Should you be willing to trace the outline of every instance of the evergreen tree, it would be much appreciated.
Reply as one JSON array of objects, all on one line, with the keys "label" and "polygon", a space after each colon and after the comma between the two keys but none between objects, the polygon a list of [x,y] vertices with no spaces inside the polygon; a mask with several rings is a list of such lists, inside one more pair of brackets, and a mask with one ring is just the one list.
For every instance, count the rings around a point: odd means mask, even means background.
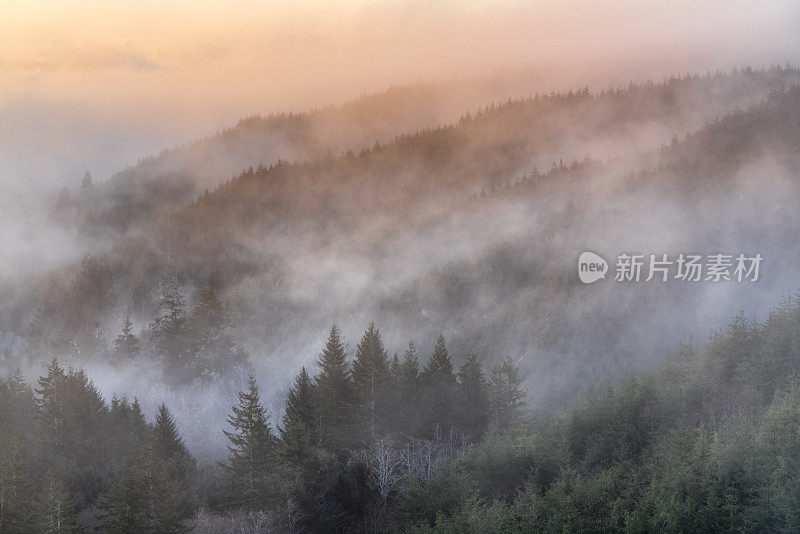
[{"label": "evergreen tree", "polygon": [[399,423],[399,431],[415,436],[420,435],[420,388],[419,377],[420,373],[418,353],[413,341],[409,341],[403,360],[397,371],[396,383],[398,400],[396,406]]},{"label": "evergreen tree", "polygon": [[352,385],[344,346],[338,328],[334,325],[318,362],[320,371],[315,380],[316,399],[315,401],[318,424],[317,436],[321,445],[331,449],[337,450],[345,445],[345,438],[350,429],[351,413],[353,402]]},{"label": "evergreen tree", "polygon": [[[197,499],[195,493],[196,465],[180,437],[173,419],[166,406],[161,404],[155,422],[147,431],[146,437],[113,480],[111,491],[100,500],[98,519],[109,533],[125,533],[132,532],[181,534],[191,530],[188,520],[193,516],[197,508]],[[134,419],[138,419],[138,402],[130,411]]]},{"label": "evergreen tree", "polygon": [[98,519],[105,529],[112,534],[139,532],[151,534],[169,533],[174,534],[190,533],[192,527],[187,523],[194,511],[187,510],[185,497],[192,489],[176,476],[174,466],[162,456],[151,431],[150,436],[131,457],[126,466],[114,476],[111,491],[100,499]]},{"label": "evergreen tree", "polygon": [[379,331],[372,322],[357,346],[355,359],[352,366],[352,379],[358,407],[357,416],[359,424],[369,432],[370,437],[375,437],[377,433],[385,428],[388,408],[387,402],[390,398],[391,378],[389,360],[381,339]]},{"label": "evergreen tree", "polygon": [[119,464],[130,456],[133,452],[147,437],[148,425],[136,400],[132,405],[126,397],[118,398],[115,394],[111,401],[109,413],[109,439],[114,445],[114,453],[115,463]]},{"label": "evergreen tree", "polygon": [[456,411],[460,429],[472,442],[478,442],[484,434],[488,423],[489,413],[489,401],[487,389],[487,382],[478,359],[476,355],[470,355],[458,371],[457,402]]},{"label": "evergreen tree", "polygon": [[105,471],[108,458],[106,451],[108,411],[104,401],[93,384],[89,380],[84,371],[71,369],[65,372],[54,359],[48,367],[48,374],[39,379],[39,386],[36,390],[36,400],[39,411],[36,441],[38,451],[44,463],[53,470],[55,476],[64,482],[68,488],[80,487],[82,491],[72,493],[77,506],[81,507],[91,501],[104,486]]},{"label": "evergreen tree", "polygon": [[453,424],[453,408],[456,380],[451,360],[445,344],[445,337],[441,333],[435,344],[433,353],[422,373],[422,380],[424,387],[424,413],[425,427],[424,431],[428,436],[435,432],[437,425],[449,426]]},{"label": "evergreen tree", "polygon": [[48,472],[45,477],[43,485],[34,498],[32,505],[33,513],[33,521],[36,532],[49,533],[76,533],[82,531],[78,526],[73,503],[62,481],[57,478],[52,472]]},{"label": "evergreen tree", "polygon": [[114,341],[115,349],[115,360],[118,362],[126,362],[138,357],[140,350],[139,341],[132,331],[133,326],[129,316],[126,316],[122,332]]},{"label": "evergreen tree", "polygon": [[197,501],[194,489],[194,485],[196,474],[196,462],[187,449],[180,436],[175,423],[166,405],[162,403],[157,414],[152,433],[152,438],[156,452],[159,458],[163,460],[167,466],[169,475],[174,481],[175,490],[172,500],[175,509],[180,517],[187,518],[192,516],[197,506]]},{"label": "evergreen tree", "polygon": [[47,375],[38,378],[38,387],[35,391],[37,395],[36,401],[40,423],[39,435],[42,442],[52,454],[60,443],[64,428],[63,413],[63,388],[66,380],[66,376],[57,359],[53,358],[47,368]]},{"label": "evergreen tree", "polygon": [[301,462],[309,457],[313,448],[317,442],[316,435],[317,424],[316,412],[314,403],[315,387],[305,367],[302,368],[287,396],[285,410],[280,431],[282,443],[286,454],[290,459]]},{"label": "evergreen tree", "polygon": [[[165,373],[172,381],[185,381],[194,375],[192,363],[186,341],[186,318],[183,297],[178,287],[176,278],[172,276],[162,283],[160,300],[156,311],[156,315],[150,326],[150,333],[156,349],[161,356]],[[187,373],[187,369],[192,370]]]},{"label": "evergreen tree", "polygon": [[224,470],[225,502],[231,508],[243,508],[250,511],[266,511],[275,502],[278,467],[277,442],[271,431],[267,413],[260,400],[258,388],[254,377],[250,376],[247,390],[239,393],[239,404],[232,408],[233,414],[228,417],[228,423],[233,428],[233,432],[223,431],[230,442],[228,459],[227,463],[221,464]]},{"label": "evergreen tree", "polygon": [[29,446],[18,431],[6,427],[0,429],[0,532],[19,533],[27,532],[32,530],[29,505],[32,495],[31,481],[33,477],[31,466],[32,459]]},{"label": "evergreen tree", "polygon": [[500,429],[505,429],[519,420],[522,414],[522,409],[526,392],[521,388],[523,379],[518,369],[509,356],[504,362],[492,368],[489,383],[489,389],[490,407],[493,424]]},{"label": "evergreen tree", "polygon": [[213,289],[206,287],[201,292],[200,297],[187,322],[187,332],[190,348],[198,375],[218,372],[237,364],[246,364],[247,357],[246,353],[234,343],[233,339],[227,332],[229,321],[222,304],[218,299]]},{"label": "evergreen tree", "polygon": [[27,439],[33,436],[36,427],[29,422],[36,420],[37,412],[35,399],[32,390],[25,380],[20,370],[16,369],[14,373],[5,380],[0,380],[0,404],[3,408],[0,412],[0,436],[4,432],[18,431]]},{"label": "evergreen tree", "polygon": [[90,190],[94,187],[93,178],[89,170],[84,173],[81,183],[81,190]]}]

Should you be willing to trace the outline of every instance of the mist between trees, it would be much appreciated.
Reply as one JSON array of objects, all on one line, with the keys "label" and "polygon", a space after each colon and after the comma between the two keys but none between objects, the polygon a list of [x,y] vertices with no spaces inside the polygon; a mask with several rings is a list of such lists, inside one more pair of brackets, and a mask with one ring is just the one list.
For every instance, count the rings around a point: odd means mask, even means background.
[{"label": "mist between trees", "polygon": [[[707,344],[677,347],[740,308],[757,315],[796,282],[800,101],[796,68],[787,67],[677,77],[595,93],[585,89],[509,100],[465,113],[458,122],[331,154],[303,156],[316,119],[301,115],[250,119],[220,135],[146,161],[105,183],[87,179],[79,191],[56,200],[53,218],[76,231],[93,255],[47,273],[33,272],[1,287],[3,384],[0,507],[4,529],[23,531],[101,527],[111,531],[479,531],[595,531],[796,530],[796,389],[789,377],[796,369],[797,301],[789,300],[759,322],[738,318],[728,330],[714,329]],[[761,253],[765,259],[758,285],[578,283],[574,263],[583,249],[609,257],[621,252]],[[297,159],[240,165],[225,146],[252,143],[251,149],[284,127],[295,132]],[[192,158],[209,152],[221,164],[247,169],[207,192]],[[347,334],[371,325],[349,355],[344,334],[328,330],[335,317]],[[410,336],[432,353],[428,359],[402,349]],[[532,410],[520,416],[522,391]]]},{"label": "mist between trees", "polygon": [[523,417],[524,387],[517,368],[509,360],[484,373],[478,357],[468,357],[456,372],[442,336],[423,366],[412,342],[402,356],[388,356],[377,328],[370,324],[350,361],[339,331],[333,326],[313,372],[301,368],[287,396],[281,421],[270,419],[252,376],[229,411],[225,433],[230,452],[219,464],[197,463],[185,446],[167,406],[160,406],[152,423],[147,422],[138,401],[115,397],[107,405],[83,371],[64,368],[54,359],[32,389],[18,372],[0,382],[0,400],[6,408],[0,415],[0,524],[4,532],[73,531],[98,526],[110,532],[252,532],[297,531],[482,532],[643,531],[794,530],[800,523],[795,504],[800,483],[800,388],[796,376],[800,363],[800,298],[791,294],[759,322],[736,317],[727,328],[712,331],[703,346],[685,345],[656,369],[636,373],[617,385],[602,385],[550,417]]},{"label": "mist between trees", "polygon": [[[110,532],[180,532],[224,521],[228,529],[238,522],[298,527],[315,521],[352,522],[360,515],[378,513],[413,480],[426,480],[475,446],[487,432],[503,432],[521,421],[525,393],[518,368],[508,359],[485,374],[477,356],[469,356],[456,372],[441,335],[424,366],[412,341],[402,356],[388,357],[378,329],[372,324],[363,335],[351,363],[338,329],[334,325],[317,363],[318,371],[314,377],[302,367],[286,397],[284,413],[278,425],[270,419],[252,375],[229,413],[225,429],[213,429],[227,438],[229,454],[226,461],[199,464],[186,448],[167,405],[159,406],[154,422],[148,423],[138,400],[114,396],[107,404],[83,370],[62,367],[54,358],[32,390],[19,371],[0,382],[0,400],[8,409],[1,414],[2,450],[0,457],[0,526],[4,532],[47,531],[70,532],[97,525]],[[117,355],[138,355],[138,343],[127,322],[117,342]],[[343,502],[351,492],[362,496],[352,503]],[[213,302],[209,293],[202,301]]]}]

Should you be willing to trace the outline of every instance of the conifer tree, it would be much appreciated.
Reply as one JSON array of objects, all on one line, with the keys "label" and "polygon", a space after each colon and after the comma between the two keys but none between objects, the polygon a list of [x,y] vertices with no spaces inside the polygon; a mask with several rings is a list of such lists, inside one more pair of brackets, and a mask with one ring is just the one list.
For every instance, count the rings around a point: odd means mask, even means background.
[{"label": "conifer tree", "polygon": [[315,402],[318,425],[317,435],[321,445],[331,449],[337,450],[344,446],[344,439],[350,428],[353,399],[352,386],[348,364],[346,359],[345,348],[338,329],[335,324],[331,329],[329,337],[318,361],[320,372],[315,379],[316,398]]},{"label": "conifer tree", "polygon": [[0,436],[5,428],[9,432],[15,429],[27,437],[32,437],[36,427],[29,422],[35,421],[37,413],[35,400],[32,390],[25,380],[20,369],[16,369],[14,373],[5,380],[0,380],[0,404],[3,408],[0,412]]},{"label": "conifer tree", "polygon": [[420,420],[419,413],[420,401],[419,397],[420,391],[419,376],[420,372],[418,355],[414,342],[410,340],[404,354],[403,359],[395,373],[396,398],[397,426],[396,430],[417,437],[420,433]]},{"label": "conifer tree", "polygon": [[54,357],[47,366],[47,374],[38,379],[38,387],[35,391],[37,396],[36,400],[40,425],[39,430],[40,440],[49,454],[54,454],[60,443],[64,429],[63,404],[63,386],[66,380],[66,374]]},{"label": "conifer tree", "polygon": [[183,534],[192,530],[188,522],[194,511],[185,507],[185,496],[193,489],[186,486],[175,474],[174,466],[162,457],[151,430],[150,436],[132,456],[124,468],[114,476],[111,491],[100,499],[98,519],[105,529],[112,534],[133,532]]},{"label": "conifer tree", "polygon": [[357,346],[355,359],[352,366],[352,373],[353,383],[358,405],[357,415],[359,424],[369,431],[370,437],[375,437],[379,431],[385,427],[385,421],[387,413],[387,402],[390,397],[391,380],[389,359],[381,339],[379,330],[371,323]]},{"label": "conifer tree", "polygon": [[437,425],[452,425],[453,406],[456,383],[456,379],[450,357],[446,347],[444,336],[440,334],[435,344],[433,353],[422,373],[422,381],[424,386],[425,398],[424,414],[426,423],[425,433],[429,435],[434,433]]},{"label": "conifer tree", "polygon": [[458,371],[457,400],[456,410],[460,430],[473,442],[479,441],[487,427],[489,415],[489,401],[487,389],[487,383],[479,361],[475,355],[470,355]]},{"label": "conifer tree", "polygon": [[155,317],[150,326],[151,338],[161,358],[166,376],[173,381],[186,381],[195,375],[194,369],[187,346],[186,333],[186,317],[184,299],[178,287],[176,278],[172,276],[161,284],[161,294]]},{"label": "conifer tree", "polygon": [[84,173],[81,183],[81,190],[89,190],[94,187],[93,178],[89,170]]},{"label": "conifer tree", "polygon": [[233,338],[226,332],[230,322],[223,306],[212,289],[206,286],[201,292],[198,302],[192,311],[187,321],[187,334],[189,338],[190,352],[195,360],[195,364],[198,373],[212,373],[226,369],[235,364],[242,364],[246,362],[247,356],[245,352],[235,344]]},{"label": "conifer tree", "polygon": [[519,420],[522,414],[522,408],[526,394],[522,387],[523,377],[509,356],[500,364],[492,368],[489,383],[489,390],[490,406],[493,423],[497,428],[505,429]]},{"label": "conifer tree", "polygon": [[6,425],[0,428],[0,532],[24,532],[33,530],[30,519],[29,503],[31,499],[33,473],[30,468],[32,460],[29,446],[19,432]]},{"label": "conifer tree", "polygon": [[228,417],[228,422],[233,429],[233,432],[223,431],[230,442],[227,463],[221,464],[224,470],[225,500],[230,508],[243,508],[250,511],[266,510],[274,502],[277,495],[276,486],[278,469],[277,442],[271,431],[267,412],[260,400],[258,388],[254,377],[250,376],[247,390],[239,393],[239,404],[232,408],[233,414]]},{"label": "conifer tree", "polygon": [[172,501],[175,509],[180,516],[186,518],[191,517],[196,509],[197,503],[194,487],[196,472],[196,462],[189,452],[180,436],[175,422],[166,406],[163,402],[158,411],[153,428],[152,437],[156,453],[167,465],[169,475],[174,482],[175,490]]},{"label": "conifer tree", "polygon": [[114,340],[115,350],[115,358],[117,362],[126,362],[138,357],[140,352],[139,340],[132,332],[133,325],[130,319],[130,316],[126,316],[121,334]]},{"label": "conifer tree", "polygon": [[57,478],[52,472],[48,471],[41,488],[34,498],[32,505],[34,531],[46,533],[76,533],[82,531],[78,526],[73,503],[62,481]]},{"label": "conifer tree", "polygon": [[317,422],[314,400],[315,391],[313,383],[305,367],[301,367],[300,374],[296,377],[294,385],[287,395],[285,411],[282,421],[282,428],[280,429],[281,439],[285,453],[290,459],[301,462],[309,457],[314,446],[317,442],[316,436]]},{"label": "conifer tree", "polygon": [[[163,403],[158,412],[155,423],[148,429],[146,438],[139,446],[123,468],[115,475],[110,492],[102,497],[99,504],[100,512],[98,518],[106,530],[111,533],[143,532],[180,534],[191,530],[188,520],[193,516],[197,508],[197,499],[195,492],[196,464],[180,438],[173,418]],[[139,411],[137,402],[131,412],[136,418]]]},{"label": "conifer tree", "polygon": [[133,404],[129,403],[126,397],[118,398],[115,394],[110,403],[108,439],[114,443],[114,457],[117,464],[128,457],[147,437],[147,424],[136,400]]}]

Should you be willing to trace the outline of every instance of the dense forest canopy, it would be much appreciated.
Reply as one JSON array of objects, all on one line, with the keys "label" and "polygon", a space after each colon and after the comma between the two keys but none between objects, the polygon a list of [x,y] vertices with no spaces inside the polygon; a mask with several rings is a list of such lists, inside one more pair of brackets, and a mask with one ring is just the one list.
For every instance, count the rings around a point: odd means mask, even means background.
[{"label": "dense forest canopy", "polygon": [[794,531],[800,524],[796,503],[800,469],[800,391],[796,376],[800,367],[800,297],[791,295],[758,322],[737,316],[727,328],[712,331],[705,345],[685,345],[656,369],[637,372],[616,386],[598,384],[590,393],[549,417],[523,418],[525,387],[519,370],[510,359],[486,371],[474,354],[456,369],[441,335],[424,364],[412,341],[402,356],[389,357],[377,326],[369,325],[353,354],[348,354],[335,325],[312,371],[301,368],[288,392],[281,421],[272,420],[263,405],[258,384],[252,376],[231,409],[223,432],[230,444],[226,461],[199,466],[186,448],[168,408],[162,404],[149,424],[137,400],[114,396],[108,404],[81,370],[65,369],[54,359],[32,389],[18,372],[0,381],[2,447],[0,451],[0,525],[4,532],[53,531],[78,532],[79,526],[98,526],[112,532],[258,531],[531,532],[596,531]]}]

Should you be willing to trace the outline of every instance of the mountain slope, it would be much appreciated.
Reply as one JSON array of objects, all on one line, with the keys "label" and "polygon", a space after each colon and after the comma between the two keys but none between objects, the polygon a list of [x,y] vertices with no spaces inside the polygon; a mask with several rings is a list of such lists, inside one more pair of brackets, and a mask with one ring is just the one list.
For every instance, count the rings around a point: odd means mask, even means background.
[{"label": "mountain slope", "polygon": [[[441,329],[447,332],[456,354],[479,351],[490,360],[511,353],[536,380],[532,398],[542,400],[574,394],[575,384],[594,382],[597,375],[614,376],[669,349],[676,335],[698,333],[714,322],[712,309],[769,302],[773,295],[796,285],[791,264],[796,246],[789,228],[796,224],[798,91],[792,88],[742,112],[737,112],[653,153],[555,167],[548,173],[527,175],[513,187],[475,198],[475,192],[518,175],[541,146],[557,145],[576,130],[532,126],[522,132],[511,127],[525,109],[542,118],[541,108],[588,109],[598,104],[607,119],[605,99],[620,96],[558,95],[506,104],[453,126],[420,132],[354,154],[262,168],[247,172],[157,223],[74,274],[61,272],[31,293],[21,292],[7,300],[6,317],[25,317],[28,323],[6,321],[12,331],[25,332],[33,319],[44,337],[28,339],[56,349],[90,346],[97,332],[109,338],[127,312],[141,325],[150,322],[163,279],[176,274],[191,304],[205,285],[216,289],[227,304],[237,337],[258,364],[282,372],[314,357],[320,334],[334,321],[353,335],[372,319],[400,337],[386,340],[390,347],[400,347],[411,336],[427,346]],[[576,258],[585,249],[599,252],[612,262],[618,253],[760,253],[768,258],[760,284],[621,284],[608,280],[595,286],[581,287],[574,275]],[[604,134],[627,135],[627,125]],[[502,130],[508,135],[487,135]]]}]

